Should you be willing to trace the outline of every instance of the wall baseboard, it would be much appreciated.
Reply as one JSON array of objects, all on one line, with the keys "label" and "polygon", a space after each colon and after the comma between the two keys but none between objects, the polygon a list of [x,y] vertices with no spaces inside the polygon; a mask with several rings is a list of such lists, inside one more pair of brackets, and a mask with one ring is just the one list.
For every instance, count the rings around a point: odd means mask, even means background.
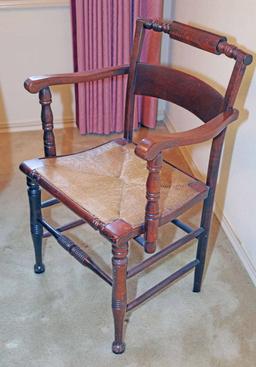
[{"label": "wall baseboard", "polygon": [[[226,235],[239,258],[252,281],[256,287],[256,268],[249,256],[242,243],[236,234],[229,221],[225,215],[216,202],[215,201],[214,209],[214,213],[216,217],[219,222],[222,229]],[[189,166],[194,175],[203,181],[205,180],[197,165],[193,160],[189,151],[187,147],[181,147],[180,150],[186,162]],[[165,111],[164,117],[164,121],[169,131],[173,133],[177,131],[171,121],[170,117]]]},{"label": "wall baseboard", "polygon": [[51,7],[55,7],[66,6],[66,7],[70,6],[69,1],[67,0],[43,0],[45,1],[39,0],[2,0],[0,4],[0,8],[5,9],[13,9],[32,8],[36,8],[41,7],[39,8]]},{"label": "wall baseboard", "polygon": [[255,286],[256,286],[256,268],[252,261],[251,260],[240,240],[236,234],[230,223],[227,218],[217,204],[215,204],[214,213],[216,216],[222,228],[229,240],[236,253],[243,265]]},{"label": "wall baseboard", "polygon": [[163,109],[159,108],[158,107],[157,116],[157,121],[165,121],[165,111]]},{"label": "wall baseboard", "polygon": [[[0,122],[0,133],[13,132],[41,130],[42,126],[41,121],[37,120],[39,121],[25,121],[15,122],[8,124],[5,123],[1,124]],[[57,118],[55,119],[54,120],[54,128],[57,129],[67,127],[75,127],[75,124],[73,118],[68,118],[60,119],[62,118]]]}]

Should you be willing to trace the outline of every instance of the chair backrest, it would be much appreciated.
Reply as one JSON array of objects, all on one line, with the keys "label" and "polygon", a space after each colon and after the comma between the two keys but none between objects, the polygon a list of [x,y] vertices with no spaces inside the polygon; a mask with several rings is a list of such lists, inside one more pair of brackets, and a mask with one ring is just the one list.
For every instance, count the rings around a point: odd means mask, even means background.
[{"label": "chair backrest", "polygon": [[140,63],[137,66],[137,75],[135,83],[135,94],[140,95],[145,95],[159,98],[176,104],[188,110],[205,122],[216,116],[216,115],[223,107],[224,99],[222,95],[218,93],[215,89],[199,79],[188,74],[165,66],[151,65]]},{"label": "chair backrest", "polygon": [[[137,19],[133,48],[131,55],[127,87],[124,138],[132,142],[135,95],[145,95],[155,97],[172,102],[192,112],[206,123],[219,114],[232,108],[234,103],[246,68],[252,61],[252,56],[228,43],[226,37],[215,34],[180,23],[174,21],[166,23],[167,22]],[[212,87],[198,78],[183,72],[159,65],[152,65],[141,63],[140,58],[144,36],[146,30],[166,33],[171,38],[217,55],[224,54],[228,57],[236,60],[224,97]],[[159,209],[158,202],[160,193],[155,182],[160,180],[159,174],[162,158],[160,154],[153,161],[149,161],[147,165],[149,172],[147,184],[147,204],[145,210],[145,251],[154,253],[157,236],[159,216]],[[207,222],[206,227],[210,225],[210,221],[219,168],[220,160],[226,129],[225,129],[212,140],[206,183],[209,188],[209,193],[204,205],[202,222]]]},{"label": "chair backrest", "polygon": [[[252,57],[236,47],[227,43],[226,37],[215,34],[193,27],[174,21],[166,23],[161,21],[157,21],[137,19],[136,26],[133,49],[132,49],[128,79],[126,101],[125,124],[125,131],[124,135],[128,140],[132,140],[135,95],[144,95],[156,97],[164,100],[172,102],[190,111],[200,118],[202,121],[207,122],[221,112],[233,106],[238,91],[246,66],[252,62]],[[145,32],[147,30],[151,30],[168,34],[170,38],[177,40],[203,50],[217,55],[224,54],[228,57],[236,59],[236,62],[224,97],[212,87],[198,78],[183,72],[160,65],[153,65],[141,63],[140,58]]]}]

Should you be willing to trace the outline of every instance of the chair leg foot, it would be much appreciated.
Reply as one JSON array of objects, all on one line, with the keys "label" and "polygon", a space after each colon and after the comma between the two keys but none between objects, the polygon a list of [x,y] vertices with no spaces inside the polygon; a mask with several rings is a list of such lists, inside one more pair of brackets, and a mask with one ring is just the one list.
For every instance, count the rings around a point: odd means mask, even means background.
[{"label": "chair leg foot", "polygon": [[112,349],[113,353],[118,354],[122,354],[125,350],[125,343],[123,342],[120,343],[115,341],[112,344]]},{"label": "chair leg foot", "polygon": [[201,290],[201,286],[196,285],[198,286],[194,285],[193,288],[193,292],[195,293],[199,293]]},{"label": "chair leg foot", "polygon": [[34,267],[34,271],[36,274],[40,274],[45,272],[45,267],[43,263],[39,264],[35,264]]},{"label": "chair leg foot", "polygon": [[126,243],[122,245],[113,245],[112,247],[113,259],[112,257],[113,271],[113,276],[112,299],[112,309],[114,320],[115,335],[115,339],[112,345],[112,349],[113,353],[118,354],[122,354],[125,350],[125,344],[123,340],[123,336],[124,322],[126,312],[127,304],[127,295],[126,282],[127,264],[128,244]]},{"label": "chair leg foot", "polygon": [[199,264],[196,266],[195,270],[194,279],[193,292],[198,293],[201,291],[202,282],[205,264],[206,252],[207,250],[208,236],[206,233],[204,236],[199,239],[197,251],[197,259],[199,260]]},{"label": "chair leg foot", "polygon": [[27,180],[28,189],[28,193],[30,208],[30,226],[31,234],[33,242],[35,255],[35,259],[34,272],[37,274],[43,273],[45,271],[45,267],[42,261],[42,245],[43,231],[43,227],[39,220],[42,218],[41,211],[41,193],[39,185],[35,182],[29,178]]},{"label": "chair leg foot", "polygon": [[202,282],[204,266],[204,262],[203,264],[199,263],[195,269],[194,279],[193,292],[198,293],[201,291]]}]

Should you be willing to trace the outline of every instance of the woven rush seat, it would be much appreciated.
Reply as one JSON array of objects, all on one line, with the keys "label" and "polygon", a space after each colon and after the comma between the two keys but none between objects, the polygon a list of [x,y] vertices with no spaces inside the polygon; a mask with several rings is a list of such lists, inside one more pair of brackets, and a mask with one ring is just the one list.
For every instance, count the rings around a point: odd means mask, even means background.
[{"label": "woven rush seat", "polygon": [[[135,144],[125,144],[121,140],[110,142],[90,150],[71,155],[54,158],[38,159],[24,162],[22,166],[40,176],[40,180],[46,182],[48,186],[58,188],[66,198],[76,203],[83,209],[106,224],[121,219],[128,223],[133,227],[141,226],[144,222],[145,218],[146,194],[146,183],[148,175],[148,171],[144,160],[134,154]],[[205,198],[208,190],[206,185],[180,171],[165,161],[161,170],[160,213],[161,217],[170,216],[177,211],[185,206],[189,206],[197,199]]]}]

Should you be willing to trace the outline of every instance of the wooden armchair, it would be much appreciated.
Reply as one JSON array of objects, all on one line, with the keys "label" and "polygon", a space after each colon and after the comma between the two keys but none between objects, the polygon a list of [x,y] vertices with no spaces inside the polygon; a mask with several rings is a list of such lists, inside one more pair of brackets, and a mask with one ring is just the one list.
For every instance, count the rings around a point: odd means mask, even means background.
[{"label": "wooden armchair", "polygon": [[[238,111],[232,108],[246,68],[252,61],[252,57],[234,46],[230,45],[224,37],[173,21],[168,23],[156,21],[137,19],[136,29],[130,64],[90,72],[55,75],[29,78],[25,82],[25,88],[32,93],[38,93],[42,109],[42,123],[44,134],[44,158],[30,160],[22,163],[20,169],[27,175],[28,193],[30,205],[31,232],[34,245],[36,262],[34,269],[36,273],[42,273],[45,269],[42,259],[42,238],[50,234],[56,238],[57,242],[83,265],[87,267],[112,286],[112,307],[114,319],[115,337],[112,347],[113,353],[122,353],[125,349],[123,338],[123,326],[125,314],[195,267],[194,292],[200,291],[212,213],[215,190],[222,148],[226,129],[229,123],[237,119]],[[124,137],[86,151],[64,156],[57,156],[53,131],[53,118],[51,110],[51,94],[48,86],[71,83],[83,83],[116,76],[128,73],[124,133]],[[193,76],[165,66],[140,63],[140,57],[145,31],[165,32],[172,38],[217,55],[224,54],[228,57],[235,59],[235,65],[224,97],[206,83]],[[185,132],[166,135],[153,135],[140,141],[137,145],[133,143],[133,120],[135,95],[148,95],[172,102],[190,111],[200,118],[204,124],[197,128]],[[126,281],[193,239],[199,239],[196,258],[132,301],[127,303]],[[62,234],[63,231],[86,222],[110,241],[112,248],[113,277],[107,274],[80,248],[67,237]],[[206,184],[184,173],[163,159],[162,152],[166,149],[200,143],[212,139]],[[128,269],[128,241],[133,239],[149,254],[156,252],[158,228],[170,222],[181,228],[186,234],[182,238],[151,255],[139,264]],[[56,229],[43,218],[41,209],[61,202],[78,215],[79,219],[75,222]],[[200,201],[204,201],[200,227],[192,228],[178,219],[180,215]],[[41,202],[40,186],[53,195],[52,199]],[[47,230],[44,235],[43,228]]]}]

